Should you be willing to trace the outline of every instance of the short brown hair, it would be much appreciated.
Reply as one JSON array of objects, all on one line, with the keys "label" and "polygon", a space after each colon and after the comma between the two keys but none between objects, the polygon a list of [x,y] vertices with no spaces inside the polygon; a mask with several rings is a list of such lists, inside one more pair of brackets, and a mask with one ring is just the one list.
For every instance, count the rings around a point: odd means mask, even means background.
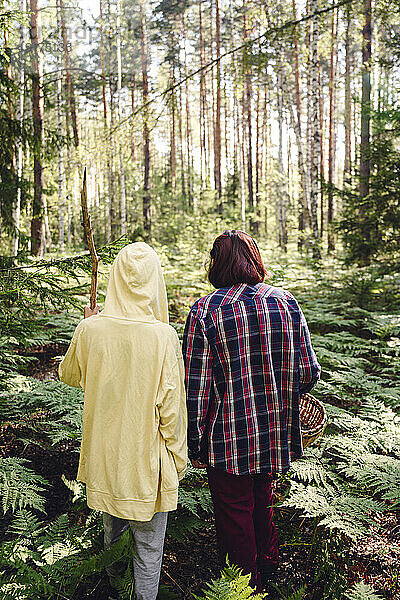
[{"label": "short brown hair", "polygon": [[266,275],[266,271],[256,242],[251,236],[242,231],[234,230],[227,230],[216,238],[210,252],[211,259],[208,269],[208,277],[211,284],[216,288],[230,287],[238,283],[246,283],[250,285],[254,285],[263,281]]}]

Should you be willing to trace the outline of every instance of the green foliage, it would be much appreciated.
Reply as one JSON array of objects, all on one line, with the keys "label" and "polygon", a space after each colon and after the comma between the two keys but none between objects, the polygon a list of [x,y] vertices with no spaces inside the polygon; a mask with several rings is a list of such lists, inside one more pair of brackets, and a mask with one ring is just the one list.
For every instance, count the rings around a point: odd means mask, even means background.
[{"label": "green foliage", "polygon": [[[309,283],[306,296],[296,292],[295,285],[299,285],[299,272],[288,263],[275,270],[276,283],[293,290],[302,305],[312,332],[313,343],[323,368],[323,379],[315,393],[325,401],[329,422],[326,432],[319,444],[308,449],[301,460],[294,462],[278,510],[281,514],[301,518],[306,532],[313,526],[315,541],[312,550],[315,563],[315,582],[324,600],[338,600],[348,587],[345,574],[332,554],[345,564],[352,542],[366,533],[376,514],[398,506],[400,450],[400,390],[396,380],[400,363],[400,318],[393,312],[393,300],[373,311],[355,305],[351,297],[354,292],[337,280],[315,270],[307,274]],[[55,589],[69,599],[83,581],[88,582],[106,565],[123,557],[129,563],[130,550],[129,539],[117,550],[104,551],[101,546],[101,527],[94,512],[84,523],[85,500],[84,485],[62,478],[71,493],[71,514],[78,510],[79,520],[62,514],[47,524],[27,508],[38,509],[45,490],[17,485],[22,499],[8,495],[7,506],[9,511],[17,511],[7,533],[7,541],[0,545],[0,592],[4,597],[39,600],[56,597]],[[4,427],[11,427],[13,438],[27,444],[38,444],[44,448],[69,446],[78,451],[83,400],[82,392],[55,381],[38,381],[19,375],[7,376],[0,397],[0,408]],[[187,252],[187,247],[159,249],[165,269],[171,311],[177,329],[181,330],[188,308],[196,297],[210,291],[203,272],[204,253],[195,254],[196,269],[189,269],[181,251]],[[211,499],[203,471],[189,468],[180,488],[178,512],[169,517],[168,534],[175,539],[186,543],[210,525]],[[24,332],[21,322],[16,329],[14,348],[29,349],[54,342],[65,343],[71,335],[76,323],[66,313],[59,315],[36,315],[37,328]],[[202,598],[250,598],[247,578],[228,566],[220,578],[208,585]],[[121,596],[129,597],[133,579],[129,565],[121,581]],[[281,592],[281,598],[297,600],[309,592],[308,587]],[[13,489],[14,476],[11,467],[3,469],[4,458],[0,463],[0,477]],[[376,289],[388,289],[389,281],[386,274],[382,280],[376,279]],[[40,487],[45,484],[28,474],[20,476]],[[19,467],[29,470],[30,466],[22,460]]]},{"label": "green foliage", "polygon": [[[371,173],[369,194],[361,201],[356,189],[345,191],[344,213],[340,225],[347,254],[347,260],[350,264],[356,262],[361,265],[368,265],[373,257],[383,256],[389,261],[393,260],[393,254],[400,250],[400,244],[397,225],[400,219],[400,153],[396,147],[400,132],[398,115],[400,111],[398,106],[393,106],[384,112],[374,113],[374,134],[371,145]],[[365,280],[367,287],[372,282]]]},{"label": "green foliage", "polygon": [[208,583],[201,596],[193,596],[198,600],[245,600],[251,597],[257,600],[261,600],[266,597],[266,594],[256,594],[254,589],[249,584],[251,575],[244,575],[239,568],[228,564],[221,573],[221,577]]},{"label": "green foliage", "polygon": [[382,596],[375,593],[372,587],[367,584],[363,582],[359,582],[354,584],[350,590],[345,593],[345,598],[349,600],[382,600]]},{"label": "green foliage", "polygon": [[44,596],[49,600],[59,598],[61,593],[65,598],[71,598],[82,580],[84,578],[100,572],[106,567],[116,562],[123,561],[129,562],[133,552],[133,547],[130,530],[126,531],[117,543],[107,550],[101,549],[101,525],[94,514],[82,525],[73,525],[66,514],[61,515],[49,524],[43,524],[31,513],[25,510],[17,513],[8,531],[17,538],[2,544],[0,550],[0,596],[6,600],[18,598],[25,600],[42,600]]},{"label": "green foliage", "polygon": [[28,507],[44,512],[45,500],[44,494],[47,482],[33,470],[26,466],[28,461],[20,458],[12,457],[8,457],[4,458],[0,457],[0,488],[1,506],[4,514],[10,509],[14,511],[17,509]]},{"label": "green foliage", "polygon": [[13,392],[6,390],[0,394],[0,405],[2,418],[11,422],[21,425],[21,433],[15,432],[16,437],[27,443],[37,443],[45,446],[55,445],[61,441],[70,440],[78,442],[81,436],[81,423],[83,403],[83,394],[82,390],[70,387],[58,381],[41,381],[17,376],[13,380]]},{"label": "green foliage", "polygon": [[170,515],[168,523],[168,534],[175,539],[179,541],[186,540],[197,531],[204,529],[206,525],[204,519],[212,513],[212,504],[210,492],[208,488],[204,474],[198,470],[188,467],[186,475],[180,484],[178,496],[179,513]]}]

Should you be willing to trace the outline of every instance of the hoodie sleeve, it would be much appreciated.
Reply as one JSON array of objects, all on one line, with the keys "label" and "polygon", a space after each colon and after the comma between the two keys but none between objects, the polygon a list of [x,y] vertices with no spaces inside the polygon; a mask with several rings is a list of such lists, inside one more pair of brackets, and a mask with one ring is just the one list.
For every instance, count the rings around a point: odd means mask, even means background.
[{"label": "hoodie sleeve", "polygon": [[176,338],[177,350],[168,362],[171,363],[167,369],[168,375],[165,382],[162,386],[158,406],[160,418],[160,432],[165,441],[166,447],[173,456],[179,480],[183,478],[187,465],[187,418],[186,399],[184,383],[184,371],[183,360],[179,346],[179,342]]},{"label": "hoodie sleeve", "polygon": [[82,387],[82,366],[80,358],[80,344],[79,342],[82,331],[81,322],[77,327],[72,338],[70,345],[64,357],[59,366],[58,372],[60,380],[70,386],[79,388]]}]

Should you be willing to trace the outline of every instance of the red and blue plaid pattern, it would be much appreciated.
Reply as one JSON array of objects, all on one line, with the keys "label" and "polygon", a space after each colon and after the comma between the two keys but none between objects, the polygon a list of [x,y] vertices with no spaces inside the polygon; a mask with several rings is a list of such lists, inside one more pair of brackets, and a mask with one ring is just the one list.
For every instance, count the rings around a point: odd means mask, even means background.
[{"label": "red and blue plaid pattern", "polygon": [[238,284],[229,288],[219,289],[196,302],[189,313],[185,328],[183,350],[186,367],[186,382],[189,423],[188,440],[190,458],[203,460],[213,467],[238,475],[288,471],[291,459],[302,456],[302,446],[299,415],[299,394],[311,391],[319,377],[320,367],[311,345],[309,331],[303,314],[294,297],[288,291],[263,284],[254,285]]}]

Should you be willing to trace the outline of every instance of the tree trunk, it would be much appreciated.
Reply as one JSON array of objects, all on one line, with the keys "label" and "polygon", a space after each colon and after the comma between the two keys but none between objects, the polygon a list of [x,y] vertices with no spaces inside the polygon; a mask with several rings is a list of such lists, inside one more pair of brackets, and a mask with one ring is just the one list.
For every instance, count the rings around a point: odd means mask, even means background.
[{"label": "tree trunk", "polygon": [[65,71],[67,91],[70,107],[72,125],[75,148],[79,147],[79,140],[76,105],[73,82],[73,78],[70,72],[70,67],[68,43],[66,32],[64,12],[63,0],[59,0],[61,27],[61,31],[63,42],[64,53]]},{"label": "tree trunk", "polygon": [[[150,135],[148,119],[148,109],[143,110],[143,141],[144,163],[144,183],[143,206],[143,220],[145,236],[149,242],[151,239],[151,213],[152,211],[150,189]],[[147,37],[145,17],[145,9],[144,0],[140,0],[140,26],[141,48],[142,82],[143,103],[147,104],[149,98],[147,66]]]},{"label": "tree trunk", "polygon": [[[293,31],[294,62],[295,70],[295,84],[296,106],[297,126],[298,132],[295,137],[301,140],[302,133],[301,116],[302,111],[301,106],[300,80],[299,69],[299,60],[298,37],[298,29],[296,25]],[[299,231],[298,242],[298,249],[302,251],[303,239],[303,234],[305,223],[305,212],[304,205],[308,206],[308,198],[306,198],[305,202],[299,202],[298,213],[298,227]],[[308,187],[305,182],[309,180],[305,172],[301,179],[302,183],[303,193],[306,197]],[[297,13],[296,0],[292,0],[292,9],[293,19],[297,20]],[[303,170],[299,153],[298,158],[300,175]]]},{"label": "tree trunk", "polygon": [[[301,136],[301,100],[300,87],[299,64],[298,36],[297,25],[293,30],[293,39],[294,55],[295,77],[296,108],[297,118],[300,134]],[[296,20],[297,18],[296,0],[292,0],[292,7],[293,19]]]},{"label": "tree trunk", "polygon": [[[121,40],[121,7],[120,0],[117,0],[116,5],[117,10],[116,13],[116,42],[117,64],[117,113],[119,124],[121,119],[121,102],[122,80]],[[120,181],[121,187],[120,194],[120,207],[121,229],[121,235],[125,235],[127,230],[126,213],[126,201],[125,178],[125,173],[123,161],[122,145],[121,144],[118,135],[117,137],[120,172]]]},{"label": "tree trunk", "polygon": [[278,243],[285,253],[287,252],[287,195],[285,179],[285,172],[283,162],[283,112],[282,89],[282,84],[280,71],[278,71],[277,88],[277,99],[278,121],[279,140],[278,147],[278,160],[279,180],[277,188],[278,194]]},{"label": "tree trunk", "polygon": [[329,138],[328,161],[328,212],[327,217],[328,239],[328,253],[331,253],[335,248],[335,242],[332,229],[333,217],[333,191],[335,172],[335,132],[334,128],[335,114],[335,107],[336,63],[336,11],[333,9],[331,21],[331,39],[330,62],[329,93]]},{"label": "tree trunk", "polygon": [[32,103],[34,134],[34,193],[32,205],[31,238],[31,253],[35,256],[43,256],[45,248],[44,200],[44,174],[42,161],[44,140],[42,67],[39,44],[40,16],[38,5],[38,0],[30,0],[30,35],[32,47]]},{"label": "tree trunk", "polygon": [[[205,181],[206,177],[207,167],[206,140],[206,124],[205,120],[206,116],[206,84],[205,73],[201,70],[200,77],[200,118],[199,125],[200,147],[201,177],[201,193],[203,194]],[[203,70],[204,62],[204,45],[203,34],[202,11],[202,0],[198,2],[199,8],[199,25],[200,47],[200,66]]]},{"label": "tree trunk", "polygon": [[253,231],[256,236],[259,232],[260,212],[260,86],[259,82],[257,86],[256,107],[256,132],[255,155],[256,162],[255,169],[255,217],[253,223]]},{"label": "tree trunk", "polygon": [[[176,111],[175,102],[175,91],[172,91],[170,99],[171,122],[170,129],[170,160],[171,182],[171,187],[174,192],[176,188],[176,134],[175,115]],[[170,70],[171,72],[171,85],[173,86],[175,82],[174,66],[172,65]]]},{"label": "tree trunk", "polygon": [[366,207],[365,200],[369,193],[370,173],[370,126],[371,104],[371,42],[372,34],[371,11],[371,0],[363,0],[363,7],[364,22],[363,31],[362,58],[362,85],[361,118],[360,159],[360,167],[359,171],[360,175],[359,188],[360,201],[359,216],[363,238],[363,247],[362,252],[363,256],[360,259],[360,264],[369,264],[369,243],[371,238],[367,215],[368,208]]},{"label": "tree trunk", "polygon": [[135,164],[135,113],[135,92],[136,86],[135,75],[134,71],[132,75],[131,90],[131,100],[132,114],[131,137],[131,155],[132,163]]},{"label": "tree trunk", "polygon": [[[183,135],[182,112],[183,114],[182,97],[182,86],[179,86],[179,98],[178,121],[179,143],[180,160],[181,182],[181,188],[182,196],[186,203],[186,184],[184,164],[185,164],[184,157]],[[181,80],[181,74],[179,68],[179,77]]]},{"label": "tree trunk", "polygon": [[[114,94],[112,77],[109,78],[110,114],[110,125],[108,133],[108,142],[110,150],[110,165],[109,169],[110,183],[109,208],[109,219],[110,241],[117,239],[119,233],[118,229],[116,205],[115,166],[115,158],[114,133]],[[110,16],[110,3],[108,3],[108,11]],[[111,39],[110,41],[109,48],[111,48]]]},{"label": "tree trunk", "polygon": [[[311,200],[311,211],[312,243],[312,250],[313,258],[317,259],[321,258],[319,229],[318,226],[318,206],[319,184],[319,164],[321,148],[319,124],[319,104],[318,73],[318,45],[319,27],[318,16],[313,18],[312,28],[311,51],[311,76],[312,102],[311,106],[312,110],[312,171]],[[318,12],[318,0],[310,0],[310,5],[311,13]]]},{"label": "tree trunk", "polygon": [[[218,197],[218,209],[221,214],[222,212],[222,202],[221,161],[221,69],[220,62],[218,59],[216,67],[216,103],[214,127],[214,182]],[[220,23],[219,0],[215,0],[215,8],[216,30],[215,34],[216,46],[216,57],[220,57],[221,51],[220,46],[221,42]]]},{"label": "tree trunk", "polygon": [[[252,124],[251,103],[252,89],[251,74],[248,66],[247,66],[245,78],[245,106],[247,125],[247,170],[248,178],[247,176],[248,192],[248,202],[249,210],[252,212],[254,208],[253,185],[252,149]],[[247,28],[245,2],[243,5],[243,27],[244,41],[248,40],[248,32]],[[250,225],[250,229],[252,232],[254,225],[254,220],[252,216]]]},{"label": "tree trunk", "polygon": [[104,135],[106,142],[106,147],[105,151],[107,164],[108,190],[108,196],[106,224],[106,242],[111,243],[111,231],[112,209],[114,202],[114,188],[113,171],[111,162],[109,138],[112,135],[110,131],[109,133],[107,111],[106,86],[104,47],[104,33],[103,10],[103,5],[102,0],[99,1],[100,12],[100,57],[101,69],[102,91],[103,109],[104,131]]},{"label": "tree trunk", "polygon": [[189,73],[187,61],[186,38],[186,31],[184,13],[182,13],[182,24],[183,34],[184,54],[185,82],[185,101],[186,123],[186,141],[187,163],[188,200],[189,208],[193,208],[192,174],[191,163],[192,154],[191,149],[191,123],[189,93],[189,81],[188,77]]},{"label": "tree trunk", "polygon": [[[325,125],[324,107],[323,88],[321,80],[321,61],[318,59],[318,86],[319,108],[319,119],[320,141],[320,146],[321,150],[319,159],[320,177],[321,182],[325,182],[325,149],[324,145],[325,141],[324,135]],[[324,198],[324,193],[323,184],[320,187],[320,231],[321,243],[323,242],[324,224],[325,217]]]},{"label": "tree trunk", "polygon": [[242,122],[240,127],[240,110],[238,105],[238,121],[239,125],[238,130],[239,156],[240,166],[239,164],[240,180],[241,209],[242,230],[246,231],[246,206],[245,183],[245,119],[244,108],[245,102],[243,94],[242,103]]},{"label": "tree trunk", "polygon": [[[23,170],[24,155],[23,150],[23,145],[21,140],[18,141],[17,160],[17,174],[18,184],[17,193],[13,209],[13,213],[12,217],[13,221],[12,238],[12,256],[17,256],[19,247],[20,220],[21,208],[21,185]],[[25,73],[22,61],[21,62],[18,78],[19,93],[18,100],[18,118],[21,128],[24,116],[24,101]],[[20,22],[19,31],[20,35],[19,54],[21,59],[25,50],[25,34],[24,25]],[[21,0],[20,5],[20,9],[23,13],[25,9],[25,0]]]},{"label": "tree trunk", "polygon": [[346,12],[347,14],[347,19],[345,39],[345,121],[344,125],[345,129],[345,153],[343,173],[343,183],[344,187],[351,185],[351,132],[352,128],[351,125],[352,121],[351,112],[351,69],[350,46],[351,11],[349,5]]},{"label": "tree trunk", "polygon": [[[65,212],[64,201],[65,190],[64,181],[64,162],[62,136],[63,131],[62,122],[62,88],[63,44],[62,37],[60,40],[58,56],[58,65],[59,71],[57,79],[57,108],[58,130],[58,191],[59,225],[59,249],[62,251],[64,247],[65,227],[64,218],[64,210]],[[57,0],[57,27],[58,31],[61,31],[61,10],[59,0]]]}]

